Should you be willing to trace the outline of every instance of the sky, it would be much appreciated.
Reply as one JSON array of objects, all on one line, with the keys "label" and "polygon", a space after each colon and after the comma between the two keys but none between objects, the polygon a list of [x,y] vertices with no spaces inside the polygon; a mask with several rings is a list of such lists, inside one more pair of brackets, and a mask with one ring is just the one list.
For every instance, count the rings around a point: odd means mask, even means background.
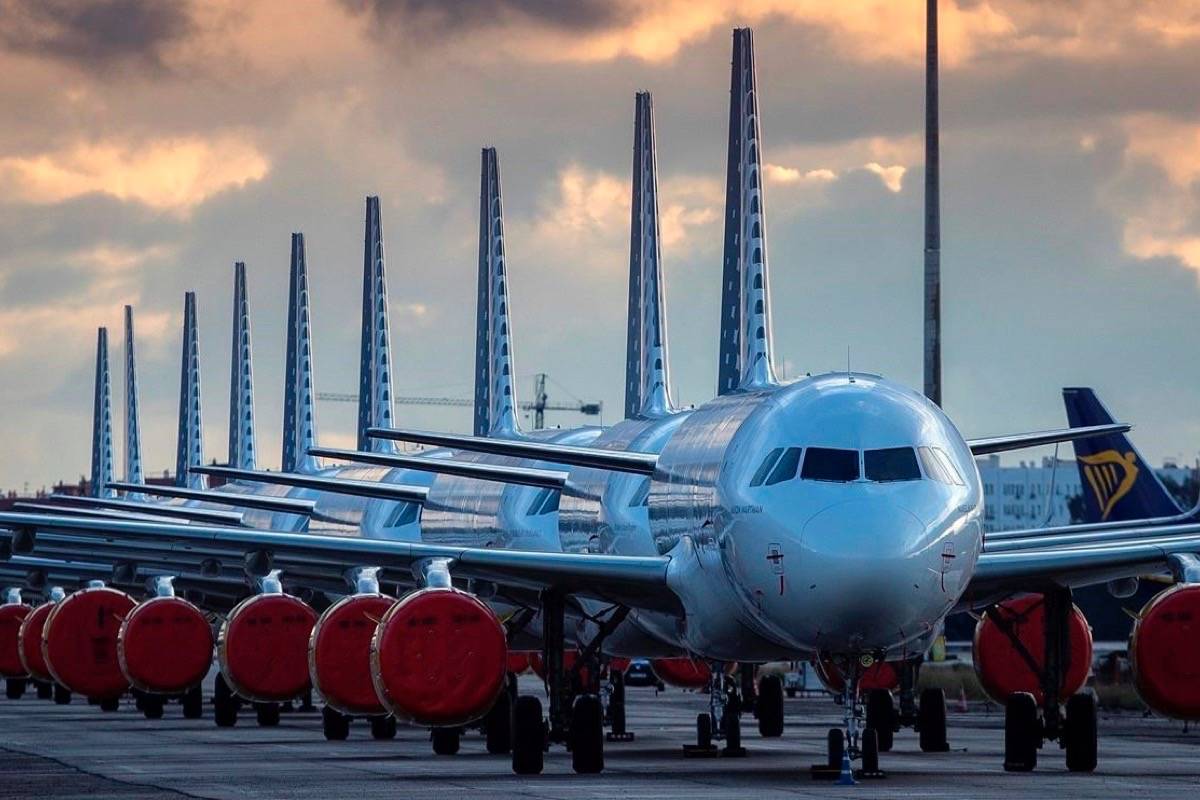
[{"label": "sky", "polygon": [[[535,372],[549,373],[551,400],[603,400],[606,424],[621,416],[634,93],[654,92],[671,369],[679,403],[701,403],[714,395],[731,28],[755,28],[777,364],[788,377],[851,366],[919,387],[921,379],[923,8],[921,0],[263,0],[0,0],[0,297],[0,490],[35,488],[88,472],[96,327],[109,326],[113,365],[119,365],[122,305],[135,306],[144,457],[150,473],[174,467],[183,291],[198,292],[206,457],[225,458],[233,261],[248,263],[261,466],[278,466],[289,234],[306,233],[313,302],[317,389],[353,393],[357,386],[364,196],[381,195],[389,277],[394,365],[398,395],[471,397],[479,148],[498,147],[503,181],[518,393],[529,398]],[[1200,3],[1126,0],[942,0],[944,407],[967,437],[1062,426],[1062,386],[1093,385],[1149,458],[1194,460],[1200,447],[1200,104]],[[402,405],[396,417],[405,426],[469,431],[471,409]],[[356,408],[326,402],[318,407],[318,439],[328,446],[352,446]],[[114,372],[115,430],[121,431],[123,386]],[[566,426],[597,420],[559,411],[547,421]]]}]

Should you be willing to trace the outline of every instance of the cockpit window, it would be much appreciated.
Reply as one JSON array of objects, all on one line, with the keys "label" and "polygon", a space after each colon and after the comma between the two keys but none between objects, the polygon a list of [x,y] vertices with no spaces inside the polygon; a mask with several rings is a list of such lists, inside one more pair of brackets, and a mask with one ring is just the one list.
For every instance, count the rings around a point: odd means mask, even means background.
[{"label": "cockpit window", "polygon": [[393,528],[409,524],[416,521],[418,513],[418,508],[417,504],[411,503],[404,503],[397,506],[391,515],[384,527]]},{"label": "cockpit window", "polygon": [[642,483],[634,494],[629,504],[630,508],[648,505],[648,498],[650,487],[650,480],[647,478],[642,481]]},{"label": "cockpit window", "polygon": [[559,505],[560,493],[552,489],[547,488],[541,490],[534,498],[527,511],[527,516],[543,515],[557,510]]},{"label": "cockpit window", "polygon": [[848,482],[859,479],[859,470],[858,451],[839,449],[809,447],[806,452],[800,478],[808,480]]},{"label": "cockpit window", "polygon": [[864,469],[867,480],[879,482],[912,481],[921,479],[921,473],[914,450],[910,446],[864,451]]},{"label": "cockpit window", "polygon": [[775,448],[769,452],[754,475],[750,483],[751,488],[762,484],[782,453],[784,448]]},{"label": "cockpit window", "polygon": [[802,451],[800,447],[788,447],[779,458],[774,468],[764,482],[768,486],[792,479],[796,476]]},{"label": "cockpit window", "polygon": [[945,484],[956,485],[963,485],[962,479],[949,456],[939,448],[922,446],[918,448],[919,458],[927,476],[934,480]]},{"label": "cockpit window", "polygon": [[963,485],[963,480],[952,460],[945,451],[937,447],[933,447],[932,450],[942,465],[944,470],[955,485]]}]

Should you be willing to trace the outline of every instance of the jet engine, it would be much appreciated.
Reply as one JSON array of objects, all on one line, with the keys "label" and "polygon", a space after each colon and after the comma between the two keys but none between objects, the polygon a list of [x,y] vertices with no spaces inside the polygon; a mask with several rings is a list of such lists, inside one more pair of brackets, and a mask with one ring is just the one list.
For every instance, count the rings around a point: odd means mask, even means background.
[{"label": "jet engine", "polygon": [[1151,599],[1138,615],[1131,636],[1129,652],[1136,687],[1141,698],[1150,708],[1163,715],[1179,719],[1200,720],[1200,584],[1179,584],[1160,593]]},{"label": "jet engine", "polygon": [[42,655],[50,673],[57,682],[73,692],[102,700],[115,700],[127,691],[130,685],[121,669],[117,653],[118,634],[125,617],[136,607],[136,601],[126,593],[107,587],[91,587],[74,592],[53,606],[45,622],[42,637]]},{"label": "jet engine", "polygon": [[48,682],[53,680],[43,656],[41,644],[46,621],[54,607],[54,603],[46,603],[33,609],[21,623],[18,635],[18,655],[26,673],[36,680]]},{"label": "jet engine", "polygon": [[309,673],[313,684],[329,706],[346,715],[381,715],[387,713],[375,691],[370,669],[370,645],[378,624],[396,600],[383,594],[366,593],[346,596],[328,608],[313,626],[308,646]]},{"label": "jet engine", "polygon": [[200,684],[207,674],[212,662],[214,642],[211,625],[201,610],[183,598],[171,596],[161,596],[146,600],[129,612],[119,630],[117,640],[117,654],[121,669],[131,685],[145,692],[161,694],[180,694]]},{"label": "jet engine", "polygon": [[[977,623],[973,643],[973,657],[975,670],[985,692],[998,703],[1006,703],[1010,695],[1017,692],[1028,692],[1034,696],[1039,705],[1043,702],[1041,675],[1045,665],[1046,628],[1044,599],[1042,594],[1030,594],[1001,602],[989,609]],[[1059,690],[1060,698],[1070,697],[1082,688],[1090,671],[1093,657],[1093,643],[1091,629],[1079,608],[1073,605],[1068,618],[1069,654]]]},{"label": "jet engine", "polygon": [[533,653],[525,651],[510,651],[507,660],[507,671],[515,675],[519,675],[531,669]]},{"label": "jet engine", "polygon": [[655,673],[665,683],[682,688],[700,689],[708,686],[711,675],[711,669],[704,660],[688,657],[667,658],[653,659],[651,663]]},{"label": "jet engine", "polygon": [[228,685],[242,698],[256,702],[279,702],[295,698],[308,688],[310,680],[307,657],[309,639],[317,617],[314,610],[298,598],[288,594],[275,592],[255,595],[241,602],[230,612],[221,628],[218,640],[218,657],[220,669]]},{"label": "jet engine", "polygon": [[379,623],[371,644],[371,670],[375,691],[386,709],[401,718],[436,727],[464,725],[486,715],[504,688],[508,657],[505,630],[495,614],[477,596],[450,588],[429,588],[412,592],[391,607]]},{"label": "jet engine", "polygon": [[23,678],[29,674],[20,657],[19,645],[20,626],[33,609],[29,605],[18,603],[0,604],[0,678]]}]

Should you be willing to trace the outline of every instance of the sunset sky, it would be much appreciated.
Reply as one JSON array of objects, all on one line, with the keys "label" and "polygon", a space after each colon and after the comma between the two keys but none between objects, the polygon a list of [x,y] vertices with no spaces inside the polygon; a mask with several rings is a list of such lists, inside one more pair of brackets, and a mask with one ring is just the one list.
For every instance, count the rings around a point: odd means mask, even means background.
[{"label": "sunset sky", "polygon": [[[920,386],[923,0],[575,0],[195,0],[0,0],[0,488],[20,490],[88,472],[95,327],[108,325],[118,366],[122,304],[136,306],[145,460],[151,473],[173,466],[182,293],[198,291],[207,457],[225,458],[232,262],[248,262],[260,447],[266,467],[278,467],[289,233],[305,231],[313,290],[318,390],[356,391],[364,196],[382,196],[398,395],[471,396],[479,147],[497,146],[503,175],[519,393],[530,397],[534,372],[550,373],[552,399],[601,399],[607,424],[621,415],[634,92],[654,92],[672,370],[680,403],[701,403],[714,392],[731,27],[755,27],[778,364],[789,377],[852,365]],[[1197,457],[1200,437],[1200,2],[943,0],[943,232],[945,407],[968,437],[1064,425],[1061,386],[1094,385],[1151,459]],[[470,410],[400,406],[396,417],[407,426],[468,430]],[[319,407],[318,437],[327,446],[353,445],[354,406]],[[118,431],[123,390],[118,369],[113,378]],[[549,422],[575,425],[585,419],[560,412]]]}]

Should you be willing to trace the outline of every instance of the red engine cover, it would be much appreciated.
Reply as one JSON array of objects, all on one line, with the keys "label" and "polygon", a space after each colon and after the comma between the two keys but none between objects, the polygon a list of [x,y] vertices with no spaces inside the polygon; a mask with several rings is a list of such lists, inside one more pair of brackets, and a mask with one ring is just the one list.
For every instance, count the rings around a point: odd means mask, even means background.
[{"label": "red engine cover", "polygon": [[[546,675],[543,653],[539,651],[528,652],[528,662],[530,667],[538,677],[545,679]],[[564,650],[563,657],[563,663],[564,671],[569,671],[573,669],[581,654],[576,650]]]},{"label": "red engine cover", "polygon": [[54,607],[54,603],[46,603],[35,608],[25,617],[19,629],[18,652],[20,660],[27,673],[34,678],[44,681],[53,680],[43,655],[41,646],[45,623]]},{"label": "red engine cover", "polygon": [[509,651],[507,659],[507,671],[516,675],[520,675],[530,669],[532,662],[530,653],[523,651]]},{"label": "red engine cover", "polygon": [[[900,672],[898,664],[890,661],[876,661],[862,673],[859,684],[860,692],[882,689],[894,692],[900,685]],[[845,679],[837,665],[828,659],[818,659],[814,664],[817,676],[824,686],[832,693],[839,694],[843,692],[845,687]]]},{"label": "red engine cover", "polygon": [[664,683],[683,688],[703,688],[708,686],[711,675],[711,671],[706,661],[687,657],[653,659],[651,663],[655,672]]},{"label": "red engine cover", "polygon": [[1155,711],[1169,717],[1190,720],[1200,719],[1200,584],[1180,584],[1163,591],[1150,600],[1140,614],[1133,628],[1129,651],[1137,689],[1144,702]]},{"label": "red engine cover", "polygon": [[[983,616],[976,627],[973,645],[974,667],[981,684],[987,694],[998,703],[1005,703],[1013,692],[1029,692],[1041,703],[1043,699],[1039,675],[1045,656],[1045,613],[1042,594],[1030,594],[1000,603]],[[1061,698],[1075,694],[1084,684],[1092,666],[1093,646],[1091,630],[1082,612],[1073,605],[1069,624],[1070,662],[1059,688]],[[1004,632],[996,617],[1012,630],[1036,666],[1036,671]]]},{"label": "red engine cover", "polygon": [[235,693],[245,699],[260,702],[274,702],[290,700],[309,688],[309,672],[307,660],[308,642],[316,620],[316,613],[306,604],[294,596],[283,594],[259,594],[246,599],[231,611],[222,626],[218,642],[219,664],[224,677]]},{"label": "red engine cover", "polygon": [[154,597],[140,604],[129,613],[119,631],[117,649],[121,669],[131,684],[143,691],[166,694],[182,693],[199,684],[207,674],[212,662],[214,642],[211,626],[203,613],[195,605],[180,597]]},{"label": "red engine cover", "polygon": [[21,660],[19,643],[21,625],[32,610],[30,606],[18,603],[0,605],[0,678],[21,678],[29,674]]},{"label": "red engine cover", "polygon": [[129,687],[129,683],[121,670],[117,652],[118,633],[125,618],[136,605],[136,601],[126,593],[107,587],[81,589],[54,605],[46,621],[42,638],[43,657],[55,680],[72,691],[93,698],[106,699],[121,696]]},{"label": "red engine cover", "polygon": [[327,609],[313,628],[308,647],[309,670],[312,682],[327,704],[347,715],[377,715],[387,713],[375,691],[370,669],[370,644],[379,623],[396,600],[380,594],[361,594],[345,597]]},{"label": "red engine cover", "polygon": [[504,687],[507,664],[507,647],[504,629],[492,611],[475,596],[452,589],[426,589],[410,594],[391,607],[379,625],[371,646],[372,675],[377,695],[387,709],[398,716],[431,726],[461,725],[483,716],[490,708]]}]

